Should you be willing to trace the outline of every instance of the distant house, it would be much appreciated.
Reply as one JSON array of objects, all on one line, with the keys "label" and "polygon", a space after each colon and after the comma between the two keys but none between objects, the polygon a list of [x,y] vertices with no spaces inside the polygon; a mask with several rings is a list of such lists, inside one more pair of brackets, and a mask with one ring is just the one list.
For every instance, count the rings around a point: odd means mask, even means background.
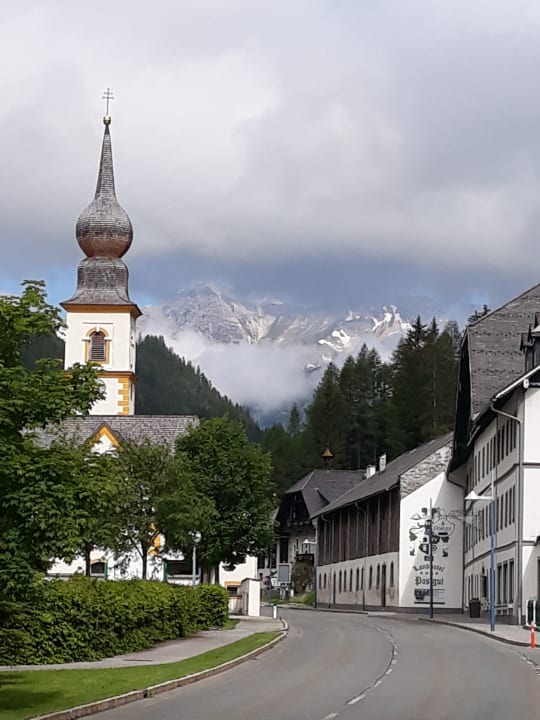
[{"label": "distant house", "polygon": [[317,527],[316,601],[318,606],[344,608],[423,608],[429,604],[429,550],[426,521],[431,503],[433,510],[434,605],[445,610],[461,609],[462,591],[462,526],[460,520],[463,504],[463,490],[447,480],[446,469],[451,455],[452,435],[448,434],[400,456],[312,515]]},{"label": "distant house", "polygon": [[365,471],[352,471],[322,469],[311,471],[293,485],[285,492],[276,516],[276,564],[287,563],[292,564],[299,559],[313,565],[316,541],[314,524],[310,518],[317,512],[360,483],[365,477]]}]

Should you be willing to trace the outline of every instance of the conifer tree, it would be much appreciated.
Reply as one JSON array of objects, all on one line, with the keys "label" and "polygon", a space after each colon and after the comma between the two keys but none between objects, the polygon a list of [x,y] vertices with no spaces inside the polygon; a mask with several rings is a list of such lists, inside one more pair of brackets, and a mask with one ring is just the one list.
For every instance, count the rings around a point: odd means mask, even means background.
[{"label": "conifer tree", "polygon": [[301,422],[300,415],[297,404],[295,402],[291,409],[287,430],[288,433],[291,437],[295,437],[300,432],[301,428]]},{"label": "conifer tree", "polygon": [[321,454],[326,447],[330,448],[334,456],[333,461],[333,468],[339,468],[346,467],[347,425],[348,416],[347,407],[339,382],[340,373],[335,364],[329,363],[315,392],[313,400],[307,410],[306,439],[307,456],[311,463],[312,467],[320,467],[322,463]]}]

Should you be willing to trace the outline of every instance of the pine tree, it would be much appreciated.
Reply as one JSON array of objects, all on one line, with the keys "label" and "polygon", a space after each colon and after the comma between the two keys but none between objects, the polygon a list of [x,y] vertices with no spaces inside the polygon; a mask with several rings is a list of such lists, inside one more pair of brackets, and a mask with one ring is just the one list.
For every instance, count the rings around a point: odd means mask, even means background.
[{"label": "pine tree", "polygon": [[339,382],[339,371],[334,364],[330,363],[327,367],[322,378],[315,391],[313,400],[307,410],[306,439],[306,445],[307,455],[313,467],[321,467],[322,463],[321,455],[325,448],[329,447],[334,456],[332,463],[334,468],[348,467],[346,457],[348,409]]},{"label": "pine tree", "polygon": [[294,403],[291,409],[287,430],[289,436],[294,437],[300,432],[301,428],[301,423],[300,414],[296,403]]},{"label": "pine tree", "polygon": [[399,451],[410,449],[423,443],[429,434],[428,430],[431,413],[430,403],[432,383],[432,372],[426,362],[425,348],[428,341],[428,331],[419,316],[405,337],[400,341],[393,355],[393,393],[392,442]]}]

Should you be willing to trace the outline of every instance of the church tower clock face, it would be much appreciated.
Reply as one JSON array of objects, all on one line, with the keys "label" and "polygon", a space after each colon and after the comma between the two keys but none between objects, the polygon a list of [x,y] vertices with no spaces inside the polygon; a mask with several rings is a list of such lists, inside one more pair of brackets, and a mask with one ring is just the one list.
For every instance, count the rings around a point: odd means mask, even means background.
[{"label": "church tower clock face", "polygon": [[123,260],[133,241],[133,228],[129,217],[116,198],[110,128],[111,120],[108,111],[103,120],[105,126],[96,188],[94,198],[81,213],[76,224],[76,239],[85,256],[78,267],[76,292],[61,305],[66,311],[65,370],[69,369],[73,364],[90,362],[96,366],[105,391],[105,398],[96,402],[89,413],[96,415],[133,415],[135,410],[136,319],[141,313],[137,305],[130,299],[128,287],[128,269]]}]

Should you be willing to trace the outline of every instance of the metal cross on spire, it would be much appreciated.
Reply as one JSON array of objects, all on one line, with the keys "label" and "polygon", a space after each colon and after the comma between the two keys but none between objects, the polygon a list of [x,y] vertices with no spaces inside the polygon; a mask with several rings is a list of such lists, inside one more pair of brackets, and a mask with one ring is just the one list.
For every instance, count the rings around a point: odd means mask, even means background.
[{"label": "metal cross on spire", "polygon": [[102,96],[102,100],[106,100],[106,111],[104,121],[106,125],[110,123],[109,108],[109,103],[115,99],[113,93],[109,87],[107,87]]}]

